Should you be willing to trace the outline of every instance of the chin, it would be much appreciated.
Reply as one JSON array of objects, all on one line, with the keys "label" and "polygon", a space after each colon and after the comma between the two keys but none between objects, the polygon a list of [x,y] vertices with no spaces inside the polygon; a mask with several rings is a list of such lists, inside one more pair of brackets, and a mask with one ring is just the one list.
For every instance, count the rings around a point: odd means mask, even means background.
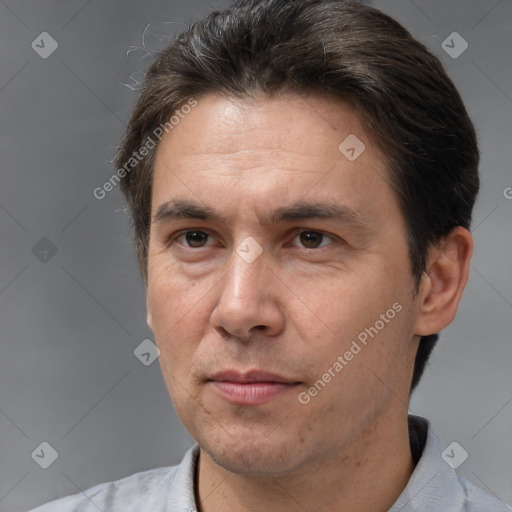
[{"label": "chin", "polygon": [[201,447],[216,464],[233,473],[242,475],[258,477],[277,476],[290,472],[298,466],[300,457],[297,447],[302,446],[299,441],[290,436],[286,438],[280,433],[267,434],[266,437],[257,432],[234,435],[225,432],[217,438],[200,439],[199,443]]}]

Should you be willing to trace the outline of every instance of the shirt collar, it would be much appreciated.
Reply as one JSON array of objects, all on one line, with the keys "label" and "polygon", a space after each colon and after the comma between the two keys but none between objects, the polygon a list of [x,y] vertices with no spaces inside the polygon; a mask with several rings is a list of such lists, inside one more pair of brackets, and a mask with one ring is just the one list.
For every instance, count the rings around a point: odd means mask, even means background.
[{"label": "shirt collar", "polygon": [[172,490],[169,494],[167,509],[178,512],[197,512],[194,489],[195,475],[199,457],[199,445],[195,444],[187,451],[182,461],[176,468],[170,485]]},{"label": "shirt collar", "polygon": [[389,512],[413,512],[432,510],[443,510],[443,512],[451,512],[460,511],[461,504],[464,503],[465,498],[463,489],[460,484],[456,472],[440,457],[443,449],[439,439],[432,430],[429,423],[426,419],[414,416],[409,416],[409,427],[411,442],[411,449],[414,453],[413,444],[413,435],[420,435],[425,432],[425,443],[420,457],[406,487],[392,507]]},{"label": "shirt collar", "polygon": [[[464,491],[459,482],[456,473],[441,457],[442,447],[440,440],[434,433],[426,419],[415,416],[409,416],[409,426],[411,449],[414,459],[418,461],[408,484],[392,507],[388,512],[412,512],[438,510],[445,512],[461,511],[461,504],[465,501]],[[169,494],[168,509],[182,512],[197,512],[194,489],[195,473],[199,455],[199,447],[196,443],[187,452],[174,474],[172,484],[173,492]]]}]

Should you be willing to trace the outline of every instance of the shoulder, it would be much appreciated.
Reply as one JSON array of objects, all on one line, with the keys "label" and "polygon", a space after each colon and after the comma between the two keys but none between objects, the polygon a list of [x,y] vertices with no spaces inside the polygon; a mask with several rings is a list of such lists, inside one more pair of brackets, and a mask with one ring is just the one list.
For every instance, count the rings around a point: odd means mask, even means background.
[{"label": "shoulder", "polygon": [[123,510],[131,510],[135,504],[140,505],[160,487],[170,487],[177,466],[160,468],[134,474],[119,480],[99,484],[81,493],[59,499],[38,507],[30,512],[87,512],[98,509],[103,510],[102,505],[115,503],[118,507],[131,507]]},{"label": "shoulder", "polygon": [[512,512],[510,508],[494,496],[474,485],[457,474],[450,460],[454,455],[453,450],[446,455],[447,450],[433,431],[429,423],[426,419],[414,416],[409,416],[409,428],[411,452],[416,463],[415,468],[406,487],[389,512],[421,512],[444,510],[454,512]]},{"label": "shoulder", "polygon": [[468,512],[511,512],[512,508],[507,505],[492,495],[478,487],[470,482],[459,476],[458,477],[459,482],[464,492],[465,500],[465,506],[464,510]]},{"label": "shoulder", "polygon": [[100,510],[111,512],[164,512],[170,503],[188,503],[191,497],[191,489],[194,465],[197,454],[197,446],[188,449],[180,465],[158,468],[134,474],[118,480],[99,484],[83,492],[47,503],[32,510],[31,512],[96,512]]}]

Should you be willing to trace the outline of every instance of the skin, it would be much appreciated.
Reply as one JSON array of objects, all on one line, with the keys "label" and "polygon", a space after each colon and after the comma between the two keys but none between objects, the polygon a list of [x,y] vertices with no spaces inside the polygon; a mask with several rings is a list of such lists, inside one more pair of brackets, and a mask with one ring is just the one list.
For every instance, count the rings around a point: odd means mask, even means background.
[{"label": "skin", "polygon": [[[148,321],[161,352],[160,361],[166,385],[180,419],[201,447],[196,500],[201,511],[239,511],[387,511],[407,484],[413,469],[407,430],[407,414],[413,363],[420,336],[442,330],[453,318],[466,282],[473,241],[468,231],[459,227],[428,253],[428,267],[415,294],[404,221],[395,192],[389,184],[385,158],[367,134],[350,104],[330,98],[288,95],[272,99],[237,100],[213,95],[200,98],[196,107],[162,140],[157,150],[153,184],[147,289]],[[229,369],[244,371],[255,368],[277,373],[298,383],[277,397],[261,405],[234,405],[218,394],[208,380],[214,372]],[[296,218],[269,225],[266,220],[270,211],[299,201],[332,202],[358,212],[362,225],[346,219]],[[402,308],[313,398],[306,405],[297,400],[349,349],[359,333],[372,326],[397,302]],[[156,218],[163,204],[179,198],[219,212],[223,220]],[[354,161],[349,161],[337,147],[351,133],[365,143],[365,151]],[[235,250],[251,236],[263,252],[249,264]],[[206,233],[187,239],[186,230]]]}]

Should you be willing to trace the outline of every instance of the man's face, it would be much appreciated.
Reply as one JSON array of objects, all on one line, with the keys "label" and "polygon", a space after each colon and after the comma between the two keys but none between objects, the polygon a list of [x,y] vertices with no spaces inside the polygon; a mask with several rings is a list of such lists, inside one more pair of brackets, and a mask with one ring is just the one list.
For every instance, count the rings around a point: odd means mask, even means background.
[{"label": "man's face", "polygon": [[[154,172],[147,291],[148,319],[161,352],[160,361],[169,394],[185,427],[214,461],[233,472],[257,475],[281,474],[343,454],[361,433],[388,428],[397,416],[404,417],[407,410],[408,390],[417,338],[413,335],[416,310],[404,220],[383,159],[348,104],[328,98],[288,96],[272,100],[237,100],[207,95],[160,141]],[[354,138],[338,146],[352,133],[366,146],[364,150]]]}]

